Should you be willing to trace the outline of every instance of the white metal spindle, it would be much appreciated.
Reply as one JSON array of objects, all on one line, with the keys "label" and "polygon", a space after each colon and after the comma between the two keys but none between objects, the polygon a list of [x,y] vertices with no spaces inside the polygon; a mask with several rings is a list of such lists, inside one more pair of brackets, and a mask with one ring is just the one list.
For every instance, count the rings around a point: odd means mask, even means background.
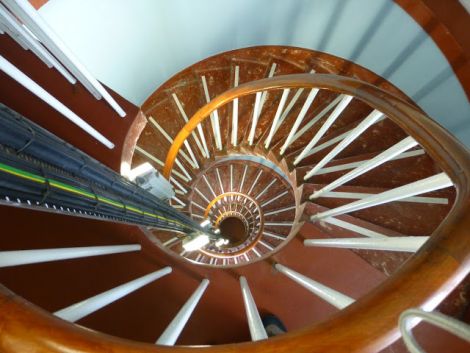
[{"label": "white metal spindle", "polygon": [[251,195],[252,190],[253,190],[257,183],[260,177],[263,172],[264,171],[260,170],[255,178],[255,179],[247,194],[247,195]]},{"label": "white metal spindle", "polygon": [[[344,170],[353,169],[367,162],[367,160],[360,161],[348,163],[323,168],[316,173],[316,175],[326,174]],[[397,160],[424,155],[425,151],[422,149],[417,149],[407,152],[403,152],[396,156],[389,160]]]},{"label": "white metal spindle", "polygon": [[201,283],[191,296],[183,306],[161,335],[156,342],[156,344],[173,346],[175,344],[178,338],[192,314],[197,305],[209,284],[209,279],[203,279]]},{"label": "white metal spindle", "polygon": [[[181,150],[179,152],[182,156],[193,168],[198,169],[199,169],[199,166],[195,157],[189,145],[187,140],[185,140],[184,143],[185,147],[190,155],[191,155],[191,159],[185,152]],[[149,117],[149,119],[148,119],[153,126],[161,133],[170,144],[173,144],[174,140],[153,117]]]},{"label": "white metal spindle", "polygon": [[207,203],[208,205],[210,202],[207,198],[199,189],[195,187],[194,189]]},{"label": "white metal spindle", "polygon": [[324,116],[340,102],[344,95],[340,95],[337,97],[331,102],[319,113],[313,118],[308,121],[294,136],[292,140],[293,143],[295,141],[306,132],[318,121]]},{"label": "white metal spindle", "polygon": [[[157,164],[162,167],[164,166],[164,163],[156,157],[151,154],[150,153],[139,146],[136,146],[135,149],[138,152],[149,159]],[[186,177],[186,176],[177,171],[173,169],[172,169],[171,173],[177,176],[183,180],[183,181],[188,182],[191,180]]]},{"label": "white metal spindle", "polygon": [[0,56],[0,70],[2,71],[28,90],[72,122],[78,126],[101,143],[110,149],[114,148],[114,144],[95,129],[49,93],[8,61],[2,56]]},{"label": "white metal spindle", "polygon": [[132,244],[130,245],[102,246],[79,247],[63,248],[48,249],[26,250],[0,251],[0,267],[6,267],[54,261],[87,257],[130,252],[141,250],[141,246],[138,244]]},{"label": "white metal spindle", "polygon": [[28,49],[32,51],[39,58],[50,68],[54,67],[58,72],[72,84],[76,84],[76,79],[58,62],[56,58],[47,51],[21,24],[4,6],[0,4],[0,21],[10,33],[13,39],[18,41]]},{"label": "white metal spindle", "polygon": [[242,177],[239,188],[239,192],[242,193],[244,183],[248,167],[248,165],[245,165],[244,167],[244,171],[242,175]]},{"label": "white metal spindle", "polygon": [[244,304],[249,327],[251,337],[252,341],[256,341],[269,338],[268,337],[262,322],[254,300],[252,295],[247,281],[245,277],[241,276],[240,279],[240,283]]},{"label": "white metal spindle", "polygon": [[[375,110],[371,113],[353,129],[350,132],[346,137],[325,156],[322,160],[315,164],[315,165],[310,171],[307,178],[312,176],[335,157],[348,146],[361,134],[369,127],[375,123],[379,119],[385,115],[382,112]],[[293,165],[297,165],[302,159],[296,158]]]},{"label": "white metal spindle", "polygon": [[318,282],[291,269],[283,265],[279,264],[275,264],[275,268],[281,273],[285,275],[311,292],[332,305],[339,309],[343,309],[351,304],[356,300],[339,292]]},{"label": "white metal spindle", "polygon": [[[179,111],[185,122],[187,124],[189,120],[180,101],[175,93],[172,93],[172,96],[176,104]],[[208,155],[206,154],[207,146],[203,146],[200,141],[198,137],[194,131],[193,132],[192,130],[191,135],[195,141],[201,153],[204,158],[208,158]],[[205,141],[203,132],[201,127],[200,125],[202,124],[198,124],[197,129],[200,136],[203,141]]]},{"label": "white metal spindle", "polygon": [[290,131],[286,140],[281,148],[280,153],[282,156],[290,145],[292,141],[294,136],[303,120],[308,110],[312,104],[315,98],[319,91],[317,88],[313,88],[309,93]]},{"label": "white metal spindle", "polygon": [[[248,142],[250,146],[253,144],[256,131],[257,124],[265,102],[268,92],[266,91],[256,92],[255,102],[252,119],[252,123],[248,139]],[[277,64],[273,62],[268,75],[268,79],[274,76],[275,71]]]},{"label": "white metal spindle", "polygon": [[288,192],[287,190],[281,193],[269,200],[262,204],[261,203],[261,207],[264,207],[270,204],[280,198],[289,193]]},{"label": "white metal spindle", "polygon": [[344,110],[354,97],[346,95],[342,99],[340,103],[338,104],[312,139],[297,158],[303,159],[305,156],[316,144],[323,136],[330,127]]},{"label": "white metal spindle", "polygon": [[277,179],[273,179],[259,194],[255,197],[255,199],[259,199],[264,193],[266,193],[273,184],[276,183]]},{"label": "white metal spindle", "polygon": [[254,106],[252,119],[252,123],[248,139],[248,142],[250,146],[253,144],[255,132],[256,132],[256,128],[260,112],[260,108],[262,95],[262,92],[257,92],[255,98],[255,102]]},{"label": "white metal spindle", "polygon": [[[376,194],[370,193],[347,192],[335,191],[330,191],[322,193],[321,197],[328,198],[354,199],[363,199]],[[448,204],[448,198],[432,197],[422,197],[417,196],[413,197],[407,197],[396,201],[403,202],[419,203],[434,204],[440,204],[444,205]]]},{"label": "white metal spindle", "polygon": [[328,210],[312,216],[310,220],[315,221],[324,218],[339,215],[382,204],[403,199],[420,194],[429,192],[451,186],[453,185],[449,177],[445,173],[441,173],[397,188],[396,188],[377,194],[365,198],[333,209]]},{"label": "white metal spindle", "polygon": [[175,178],[171,177],[170,176],[170,181],[174,183],[180,190],[176,190],[178,191],[181,191],[182,194],[186,194],[187,192],[187,191]]},{"label": "white metal spindle", "polygon": [[[239,99],[235,98],[232,103],[233,104],[232,113],[232,126],[231,141],[233,146],[237,146],[238,136],[238,107]],[[238,87],[239,83],[239,68],[238,64],[235,68],[234,87]]]},{"label": "white metal spindle", "polygon": [[311,195],[311,200],[320,196],[324,193],[344,184],[349,181],[359,176],[384,163],[392,159],[400,154],[405,151],[417,145],[417,142],[411,137],[407,137],[383,152],[368,161],[364,162],[354,169]]},{"label": "white metal spindle", "polygon": [[307,246],[326,247],[339,248],[358,249],[377,250],[392,251],[415,252],[430,238],[427,236],[406,236],[404,237],[395,237],[373,238],[341,238],[319,239],[310,239],[304,240],[304,245]]},{"label": "white metal spindle", "polygon": [[225,193],[221,179],[220,173],[218,168],[216,168],[216,172],[219,184],[221,190],[221,194],[224,194]]},{"label": "white metal spindle", "polygon": [[[215,141],[216,147],[220,150],[222,150],[222,144],[220,128],[219,118],[217,109],[210,114],[211,123]],[[209,93],[206,78],[203,74],[201,77],[203,88],[206,100],[206,103],[209,103],[211,101]]]},{"label": "white metal spindle", "polygon": [[215,199],[217,196],[212,187],[207,179],[205,175],[203,175],[203,178],[205,182],[212,194]]},{"label": "white metal spindle", "polygon": [[54,315],[71,322],[75,322],[88,315],[98,310],[144,286],[172,272],[172,267],[166,267],[131,281],[109,290],[60,310],[55,312]]},{"label": "white metal spindle", "polygon": [[94,96],[98,99],[104,98],[113,109],[122,117],[126,116],[126,113],[103,87],[79,61],[71,51],[59,37],[47,24],[41,17],[31,4],[26,0],[3,0],[3,2],[15,16],[19,18],[26,26],[42,43]]},{"label": "white metal spindle", "polygon": [[333,217],[328,217],[330,218],[326,218],[322,219],[322,222],[324,222],[343,228],[354,232],[370,238],[386,238],[387,236],[372,230],[353,224]]},{"label": "white metal spindle", "polygon": [[280,120],[281,115],[288,97],[290,90],[291,89],[283,89],[283,92],[277,109],[273,120],[269,134],[266,140],[265,141],[265,148],[268,149],[276,130]]},{"label": "white metal spindle", "polygon": [[265,217],[271,215],[276,215],[276,214],[292,210],[296,209],[296,208],[295,204],[294,206],[291,206],[279,209],[265,213],[264,214]]}]

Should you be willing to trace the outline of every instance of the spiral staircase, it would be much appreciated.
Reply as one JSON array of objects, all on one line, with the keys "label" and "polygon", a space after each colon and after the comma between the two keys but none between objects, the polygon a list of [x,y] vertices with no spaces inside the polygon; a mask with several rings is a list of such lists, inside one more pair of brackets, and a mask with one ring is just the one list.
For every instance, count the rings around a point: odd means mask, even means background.
[{"label": "spiral staircase", "polygon": [[[57,222],[58,233],[66,233],[69,227],[81,229],[68,240],[58,235],[48,240],[49,247],[140,243],[142,252],[1,268],[4,285],[44,309],[36,307],[3,287],[0,308],[5,315],[0,321],[0,346],[4,351],[71,352],[163,352],[170,351],[323,352],[401,352],[405,348],[395,343],[399,313],[414,306],[429,310],[444,307],[455,295],[465,296],[469,257],[468,224],[470,161],[468,151],[420,110],[409,97],[383,78],[354,63],[328,54],[300,48],[268,46],[241,49],[219,54],[191,66],[169,79],[146,100],[131,125],[115,128],[124,139],[120,162],[122,175],[143,163],[150,163],[171,182],[176,194],[168,201],[173,208],[220,234],[221,243],[211,242],[198,250],[188,251],[183,247],[186,234],[147,226],[102,225],[98,220],[88,222],[57,215],[34,216],[32,211],[2,207],[15,218],[31,220],[31,224],[12,223],[25,232],[46,222]],[[79,316],[73,307],[143,274],[146,282],[121,300]],[[259,318],[269,313],[281,317],[290,332],[269,339]],[[44,248],[45,243],[26,235],[4,249]],[[44,272],[61,265],[65,267],[59,277],[43,281]],[[128,315],[132,323],[133,329],[122,323]],[[65,281],[70,289],[61,287],[66,276],[76,279]],[[156,342],[157,346],[137,342]]]}]

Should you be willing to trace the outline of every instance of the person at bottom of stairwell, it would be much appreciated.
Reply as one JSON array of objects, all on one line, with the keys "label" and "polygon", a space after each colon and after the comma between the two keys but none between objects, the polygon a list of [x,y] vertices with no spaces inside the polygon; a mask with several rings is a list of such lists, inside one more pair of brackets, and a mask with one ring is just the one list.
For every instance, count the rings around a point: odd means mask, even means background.
[{"label": "person at bottom of stairwell", "polygon": [[279,335],[287,332],[286,328],[280,319],[276,316],[271,314],[267,314],[262,316],[262,322],[268,336],[269,337],[271,337]]}]

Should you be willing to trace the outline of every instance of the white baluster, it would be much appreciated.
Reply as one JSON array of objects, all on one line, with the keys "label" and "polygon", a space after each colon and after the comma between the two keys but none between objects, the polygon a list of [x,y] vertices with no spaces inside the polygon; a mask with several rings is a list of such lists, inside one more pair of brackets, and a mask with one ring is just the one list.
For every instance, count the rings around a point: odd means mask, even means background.
[{"label": "white baluster", "polygon": [[[238,107],[239,99],[235,98],[232,103],[233,104],[232,113],[232,128],[231,141],[233,146],[237,146],[238,136]],[[235,66],[234,88],[239,86],[239,82],[239,65]]]},{"label": "white baluster", "polygon": [[275,264],[275,268],[281,273],[285,275],[311,292],[327,302],[332,305],[339,309],[343,309],[356,301],[354,299],[339,292],[314,280],[295,271],[283,265],[279,264]]},{"label": "white baluster", "polygon": [[99,246],[62,248],[48,249],[26,250],[0,251],[0,267],[7,267],[20,265],[31,264],[54,261],[71,259],[104,255],[131,252],[141,250],[141,246],[137,244],[133,244],[131,245]]},{"label": "white baluster", "polygon": [[304,246],[328,247],[339,248],[358,249],[377,250],[392,251],[415,252],[430,238],[427,236],[408,236],[404,237],[369,238],[343,238],[321,239],[310,239],[304,240]]},{"label": "white baluster", "polygon": [[26,0],[4,0],[3,2],[15,16],[19,18],[26,26],[57,59],[94,95],[97,99],[104,98],[113,109],[122,117],[126,116],[125,112],[104,88],[81,63],[64,43],[41,17],[31,4]]},{"label": "white baluster", "polygon": [[372,195],[363,199],[332,209],[322,212],[311,217],[311,221],[316,221],[323,218],[344,214],[390,202],[399,200],[420,194],[429,192],[447,187],[452,186],[452,182],[445,173],[441,173],[403,186],[402,186],[378,194]]},{"label": "white baluster", "polygon": [[354,97],[345,95],[340,102],[326,120],[309,143],[297,158],[298,159],[302,160],[305,156],[316,144],[323,136],[329,128],[336,120],[339,116],[344,110]]},{"label": "white baluster", "polygon": [[[341,152],[348,146],[360,135],[369,127],[377,122],[381,118],[385,115],[379,111],[375,110],[371,113],[353,129],[349,133],[347,136],[320,161],[316,164],[308,174],[310,176],[314,175],[314,174],[329,162]],[[296,158],[293,165],[297,165],[302,159]]]},{"label": "white baluster", "polygon": [[[186,124],[189,120],[180,101],[175,93],[173,93],[172,96],[182,117]],[[192,130],[191,135],[195,141],[201,153],[204,158],[208,158],[208,156],[206,153],[207,147],[206,145],[202,146],[201,142],[198,137],[194,131],[193,132]],[[202,140],[205,141],[204,134],[202,130],[201,124],[198,124],[197,127],[198,132]]]},{"label": "white baluster", "polygon": [[191,296],[183,306],[161,335],[156,342],[156,344],[164,345],[168,345],[170,346],[174,345],[189,319],[209,284],[209,279],[203,279],[201,283]]},{"label": "white baluster", "polygon": [[[210,114],[211,123],[215,141],[216,147],[220,150],[222,150],[222,144],[220,128],[219,118],[217,109]],[[201,78],[203,86],[204,94],[205,92],[206,103],[209,103],[211,101],[208,89],[206,78],[205,76],[201,76]]]},{"label": "white baluster", "polygon": [[22,25],[7,9],[0,4],[0,16],[2,24],[11,34],[13,39],[20,41],[24,45],[43,61],[49,68],[53,67],[72,84],[76,84],[76,79],[58,62],[56,58],[49,53]]},{"label": "white baluster", "polygon": [[283,89],[283,92],[276,112],[273,120],[269,134],[266,140],[265,141],[265,148],[268,149],[277,128],[280,123],[280,118],[289,94],[290,90],[291,89]]},{"label": "white baluster", "polygon": [[114,144],[95,129],[49,93],[8,61],[2,56],[0,56],[0,70],[2,71],[28,90],[53,108],[72,122],[78,126],[101,143],[110,149],[114,148]]},{"label": "white baluster", "polygon": [[240,284],[247,318],[251,337],[252,341],[267,339],[268,337],[262,322],[260,316],[248,285],[247,281],[245,277],[241,276],[239,280],[240,280]]},{"label": "white baluster", "polygon": [[75,322],[88,315],[98,310],[144,286],[172,272],[171,267],[166,267],[159,270],[126,283],[112,289],[104,292],[55,312],[54,315],[71,322]]},{"label": "white baluster", "polygon": [[288,147],[289,147],[291,142],[292,142],[293,138],[304,118],[307,112],[314,100],[319,91],[319,89],[313,88],[309,93],[292,127],[291,128],[287,138],[282,147],[281,146],[280,154],[283,155]]},{"label": "white baluster", "polygon": [[339,178],[334,181],[311,195],[311,199],[317,198],[324,193],[344,184],[349,181],[392,159],[407,150],[417,145],[417,142],[411,137],[407,137],[386,150],[375,157],[367,161],[361,163],[358,167]]}]

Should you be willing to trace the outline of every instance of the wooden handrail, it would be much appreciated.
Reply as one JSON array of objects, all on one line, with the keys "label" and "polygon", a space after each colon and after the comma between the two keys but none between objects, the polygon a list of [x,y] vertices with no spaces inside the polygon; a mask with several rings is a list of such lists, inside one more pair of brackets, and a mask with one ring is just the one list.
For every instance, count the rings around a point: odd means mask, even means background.
[{"label": "wooden handrail", "polygon": [[317,75],[303,74],[284,76],[247,83],[224,93],[199,110],[176,137],[167,157],[165,176],[169,175],[177,152],[192,130],[214,110],[236,98],[262,90],[270,90],[282,88],[307,88],[314,87],[352,95],[384,113],[410,135],[414,137],[452,180],[457,190],[457,196],[453,207],[443,222],[435,231],[429,241],[392,276],[375,289],[326,321],[292,332],[263,341],[207,347],[165,347],[131,342],[84,329],[56,318],[0,286],[0,351],[7,353],[20,352],[86,352],[92,353],[105,352],[124,353],[135,352],[232,353],[236,352],[247,353],[293,352],[301,353],[348,352],[376,352],[387,346],[399,337],[397,324],[400,313],[412,306],[432,311],[470,271],[470,154],[456,139],[431,119],[400,99],[383,90],[353,79],[331,75]]}]

